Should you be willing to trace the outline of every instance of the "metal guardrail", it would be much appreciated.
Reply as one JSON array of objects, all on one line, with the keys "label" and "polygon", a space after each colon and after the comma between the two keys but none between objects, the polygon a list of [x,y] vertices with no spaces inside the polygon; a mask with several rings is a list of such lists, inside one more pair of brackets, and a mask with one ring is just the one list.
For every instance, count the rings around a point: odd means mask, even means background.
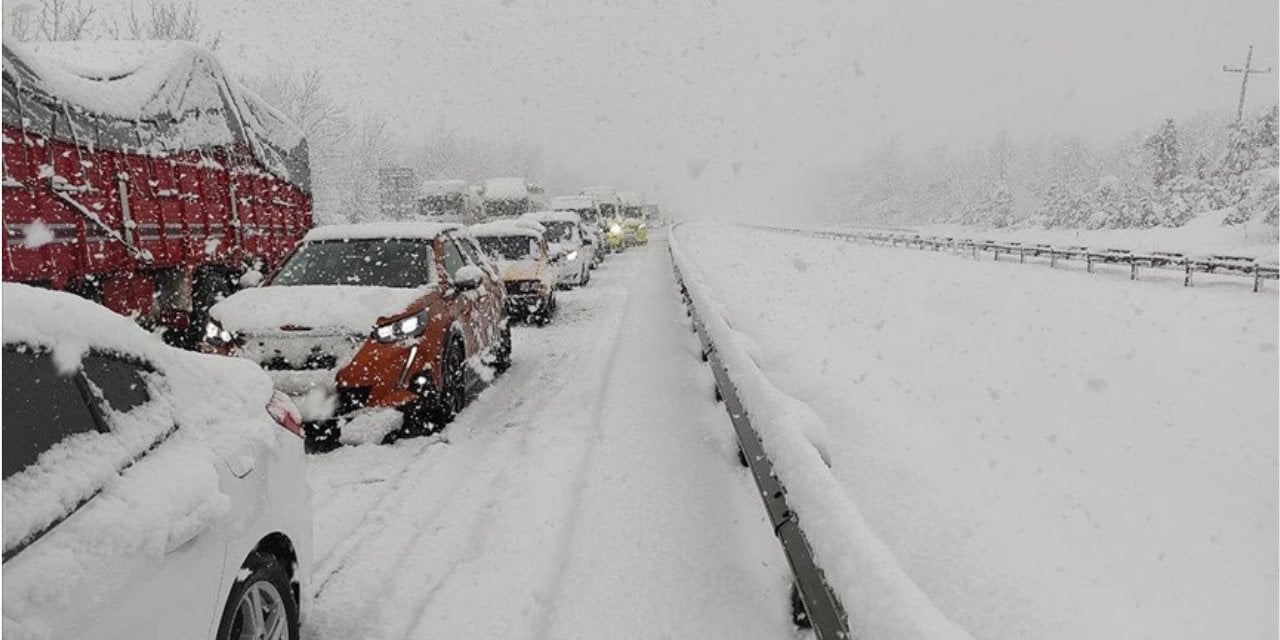
[{"label": "metal guardrail", "polygon": [[814,560],[812,550],[796,513],[788,506],[785,488],[775,473],[758,434],[753,427],[732,380],[692,300],[673,251],[671,257],[676,279],[694,330],[701,343],[703,359],[709,364],[715,379],[717,394],[723,401],[733,424],[745,463],[750,469],[776,536],[780,542],[794,577],[794,583],[809,624],[818,640],[847,640],[852,638],[845,609],[826,581],[823,571]]},{"label": "metal guardrail", "polygon": [[1261,291],[1263,280],[1280,280],[1280,265],[1261,262],[1253,258],[1227,255],[1189,256],[1182,253],[1165,251],[1141,252],[1116,248],[1097,249],[1083,246],[1059,246],[933,236],[904,233],[818,230],[740,223],[743,227],[802,236],[863,242],[887,246],[897,246],[938,251],[969,252],[976,260],[979,251],[993,254],[994,261],[999,261],[1002,255],[1017,257],[1019,263],[1025,263],[1028,258],[1048,258],[1051,268],[1062,260],[1084,261],[1087,272],[1093,273],[1096,264],[1124,264],[1129,266],[1130,280],[1138,280],[1139,268],[1179,271],[1184,274],[1184,287],[1192,286],[1194,273],[1203,273],[1252,277],[1254,293]]}]

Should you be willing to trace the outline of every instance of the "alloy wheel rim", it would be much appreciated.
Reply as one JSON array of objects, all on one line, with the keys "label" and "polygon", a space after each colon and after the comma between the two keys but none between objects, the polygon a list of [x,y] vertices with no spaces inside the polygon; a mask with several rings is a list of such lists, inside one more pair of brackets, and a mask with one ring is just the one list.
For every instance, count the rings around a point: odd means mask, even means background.
[{"label": "alloy wheel rim", "polygon": [[266,581],[260,581],[251,585],[241,596],[237,606],[236,615],[239,632],[231,636],[239,640],[290,640],[286,607],[283,598],[274,585]]}]

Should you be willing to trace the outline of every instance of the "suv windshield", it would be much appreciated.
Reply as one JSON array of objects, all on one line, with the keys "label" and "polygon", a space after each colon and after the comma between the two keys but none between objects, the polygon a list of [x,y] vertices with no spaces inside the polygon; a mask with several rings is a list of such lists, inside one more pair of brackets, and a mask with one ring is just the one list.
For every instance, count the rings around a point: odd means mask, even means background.
[{"label": "suv windshield", "polygon": [[419,200],[419,211],[422,215],[433,216],[461,215],[464,211],[464,204],[463,194],[450,194],[425,196]]},{"label": "suv windshield", "polygon": [[307,243],[300,247],[281,268],[271,282],[270,286],[331,285],[354,285],[399,288],[416,288],[435,283],[431,241],[404,239],[362,239],[358,240],[336,240]]},{"label": "suv windshield", "polygon": [[553,221],[540,223],[545,227],[545,236],[548,242],[569,242],[573,240],[573,231],[575,224],[571,222],[562,222]]},{"label": "suv windshield", "polygon": [[477,239],[482,249],[494,259],[511,261],[520,260],[536,259],[540,257],[537,240],[527,236],[482,236]]}]

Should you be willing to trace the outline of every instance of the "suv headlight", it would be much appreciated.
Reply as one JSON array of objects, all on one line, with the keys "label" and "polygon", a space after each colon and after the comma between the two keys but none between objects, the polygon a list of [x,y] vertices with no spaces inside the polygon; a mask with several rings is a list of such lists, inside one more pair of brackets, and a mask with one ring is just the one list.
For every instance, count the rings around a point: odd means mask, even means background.
[{"label": "suv headlight", "polygon": [[206,342],[216,347],[227,347],[232,345],[235,340],[235,335],[222,327],[217,321],[211,318],[207,321],[204,333],[204,338]]},{"label": "suv headlight", "polygon": [[389,343],[420,336],[425,332],[427,321],[427,311],[423,310],[415,314],[375,327],[371,337],[378,342]]},{"label": "suv headlight", "polygon": [[566,261],[575,261],[578,256],[578,252],[575,250],[569,253],[565,256]]}]

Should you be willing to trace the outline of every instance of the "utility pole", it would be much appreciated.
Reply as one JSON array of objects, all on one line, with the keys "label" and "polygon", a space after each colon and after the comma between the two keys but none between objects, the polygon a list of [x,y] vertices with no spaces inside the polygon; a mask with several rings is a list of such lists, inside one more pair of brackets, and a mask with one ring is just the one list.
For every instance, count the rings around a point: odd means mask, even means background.
[{"label": "utility pole", "polygon": [[1251,66],[1253,46],[1249,45],[1248,51],[1244,68],[1238,69],[1233,69],[1223,66],[1223,71],[1231,73],[1240,73],[1243,75],[1237,114],[1237,122],[1242,121],[1248,79],[1251,74],[1265,74],[1270,73],[1272,69],[1268,68],[1264,70],[1254,69]]}]

